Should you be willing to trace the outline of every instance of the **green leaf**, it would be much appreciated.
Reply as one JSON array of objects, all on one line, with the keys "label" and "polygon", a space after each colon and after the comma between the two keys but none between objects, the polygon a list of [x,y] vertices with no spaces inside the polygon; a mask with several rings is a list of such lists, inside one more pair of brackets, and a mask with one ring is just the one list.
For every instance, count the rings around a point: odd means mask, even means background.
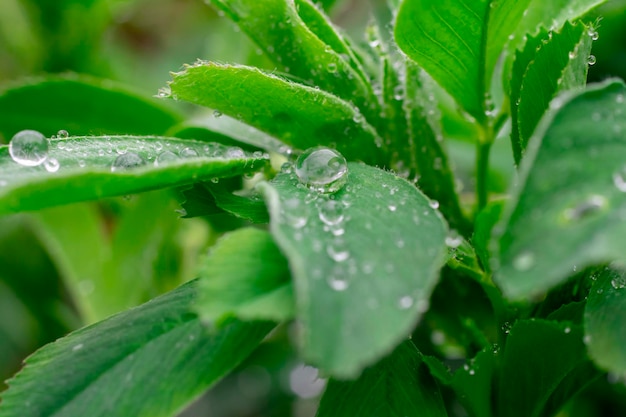
[{"label": "green leaf", "polygon": [[270,323],[244,323],[233,321],[213,335],[190,310],[196,296],[197,281],[194,281],[138,307],[119,314],[99,323],[79,330],[46,346],[27,359],[25,367],[9,383],[9,389],[3,393],[0,417],[59,416],[173,416],[248,356],[273,327]]},{"label": "green leaf", "polygon": [[73,135],[127,134],[140,135],[161,135],[173,125],[181,121],[181,116],[164,106],[155,99],[148,99],[110,81],[101,80],[81,75],[53,76],[25,80],[17,84],[8,84],[0,93],[0,132],[7,141],[17,132],[24,129],[39,130],[47,136],[55,135],[61,129],[67,130]]},{"label": "green leaf", "polygon": [[489,250],[491,246],[492,230],[501,218],[503,209],[505,204],[504,200],[493,200],[482,210],[476,216],[474,233],[471,239],[480,262],[486,272],[491,272],[490,270],[491,256]]},{"label": "green leaf", "polygon": [[236,65],[234,66],[208,63],[190,67],[174,75],[170,85],[172,97],[219,110],[223,113],[235,117],[260,130],[280,139],[285,143],[303,150],[320,144],[333,145],[351,159],[358,159],[375,164],[380,158],[378,146],[382,145],[382,140],[354,106],[327,92],[295,83],[261,71],[255,68]]},{"label": "green leaf", "polygon": [[268,232],[259,229],[245,228],[224,235],[212,249],[209,255],[201,264],[199,274],[200,279],[198,300],[196,310],[204,320],[212,321],[221,320],[233,316],[243,320],[263,320],[284,321],[293,317],[293,294],[287,261],[281,253]]},{"label": "green leaf", "polygon": [[599,367],[622,376],[626,376],[626,352],[624,348],[626,344],[626,332],[624,332],[623,317],[626,310],[626,274],[621,264],[618,268],[607,268],[597,275],[589,294],[585,309],[584,321],[587,346],[590,356]]},{"label": "green leaf", "polygon": [[448,160],[447,153],[443,145],[443,136],[440,128],[441,124],[440,115],[437,109],[437,104],[429,98],[430,94],[428,81],[425,76],[414,64],[408,63],[406,69],[405,94],[407,98],[403,106],[408,118],[408,138],[409,146],[407,151],[412,154],[416,164],[419,178],[418,185],[426,194],[440,203],[441,210],[452,227],[458,229],[462,232],[467,232],[470,227],[462,212],[459,204],[454,176]]},{"label": "green leaf", "polygon": [[427,0],[404,0],[398,12],[395,30],[396,41],[401,50],[428,72],[457,102],[463,109],[479,121],[485,119],[487,110],[486,99],[491,84],[491,80],[496,63],[504,48],[509,36],[517,26],[530,0],[477,0],[473,1],[445,0],[434,2]]},{"label": "green leaf", "polygon": [[554,415],[567,401],[594,381],[600,374],[592,365],[586,354],[582,338],[582,329],[578,326],[540,320],[518,321],[510,330],[502,356],[499,380],[498,412],[494,415],[506,415],[512,417],[549,417]]},{"label": "green leaf", "polygon": [[343,36],[338,32],[326,16],[308,0],[266,0],[262,2],[255,0],[210,0],[222,10],[281,67],[288,73],[300,78],[310,85],[318,87],[346,100],[354,101],[364,114],[377,115],[377,109],[375,96],[362,67]]},{"label": "green leaf", "polygon": [[531,140],[521,167],[521,179],[506,207],[502,222],[495,228],[494,239],[499,245],[495,252],[499,265],[492,264],[496,273],[495,279],[508,297],[518,299],[541,293],[567,279],[574,269],[581,269],[589,265],[615,259],[624,259],[624,235],[626,231],[622,213],[626,204],[626,168],[623,157],[626,152],[626,143],[623,133],[626,129],[625,105],[626,89],[622,81],[608,81],[590,87],[584,92],[557,97],[553,102],[554,110],[544,118]]},{"label": "green leaf", "polygon": [[499,352],[498,347],[490,347],[481,351],[466,364],[455,372],[452,380],[451,385],[457,395],[458,399],[471,416],[489,417],[493,415],[492,402],[493,383],[496,366],[496,354]]},{"label": "green leaf", "polygon": [[179,125],[175,126],[167,132],[167,136],[221,143],[232,146],[237,145],[247,150],[255,150],[246,148],[264,149],[270,151],[280,151],[284,144],[277,139],[253,127],[218,112],[211,116],[205,115],[200,118],[187,121]]},{"label": "green leaf", "polygon": [[429,200],[407,181],[382,170],[357,163],[349,163],[348,184],[334,195],[334,200],[301,187],[295,174],[280,173],[271,184],[263,183],[258,186],[268,205],[271,220],[270,229],[277,243],[289,261],[295,286],[297,319],[302,323],[302,349],[304,358],[331,375],[342,378],[355,376],[362,369],[387,353],[408,334],[427,308],[431,292],[437,281],[439,269],[444,261],[446,228],[441,216],[429,204]]},{"label": "green leaf", "polygon": [[518,165],[523,153],[532,134],[544,113],[548,110],[550,101],[561,92],[572,89],[579,89],[585,87],[588,67],[588,59],[591,49],[592,40],[587,33],[588,29],[582,22],[575,25],[567,23],[560,32],[550,32],[543,30],[537,36],[528,39],[523,50],[517,52],[512,74],[510,99],[513,104],[511,112],[512,120],[512,133],[511,138],[515,160]]},{"label": "green leaf", "polygon": [[392,354],[364,372],[356,381],[345,381],[330,380],[321,401],[316,417],[344,417],[348,416],[371,417],[387,416],[400,417],[446,417],[447,413],[438,387],[418,351],[410,341],[405,341],[397,347]]},{"label": "green leaf", "polygon": [[[0,146],[0,214],[14,211],[31,210],[68,203],[188,184],[204,179],[233,176],[254,170],[266,161],[263,156],[255,157],[235,148],[228,148],[221,145],[169,138],[155,137],[108,136],[104,137],[76,137],[50,140],[50,150],[45,165],[55,159],[59,166],[56,172],[49,172],[42,166],[24,166],[13,161],[9,154],[9,146]],[[132,153],[141,157],[145,165],[134,168],[111,170],[121,157]],[[185,154],[185,149],[195,152],[198,156],[177,159],[157,166],[155,162],[163,152],[168,151]]]}]

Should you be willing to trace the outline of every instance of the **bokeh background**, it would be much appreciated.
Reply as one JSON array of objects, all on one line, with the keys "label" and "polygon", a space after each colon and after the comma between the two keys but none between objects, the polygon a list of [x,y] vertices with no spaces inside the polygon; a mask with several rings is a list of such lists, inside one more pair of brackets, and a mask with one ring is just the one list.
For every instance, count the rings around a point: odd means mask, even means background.
[{"label": "bokeh background", "polygon": [[[168,190],[0,218],[0,392],[6,388],[3,381],[19,370],[23,359],[42,345],[105,316],[143,302],[194,277],[195,260],[222,232],[241,225],[231,219],[218,217],[181,219],[176,212],[179,206],[175,192]],[[55,74],[79,73],[119,83],[145,97],[152,97],[170,78],[169,73],[199,59],[246,64],[272,70],[274,65],[228,20],[220,16],[201,0],[0,0],[0,91],[30,79]],[[280,327],[232,376],[227,378],[184,413],[185,417],[197,416],[226,417],[313,416],[323,384],[315,369],[300,364],[288,342],[292,328]],[[593,13],[589,20],[602,16],[599,31],[600,37],[592,50],[598,62],[590,68],[589,81],[596,81],[615,76],[626,78],[626,0],[615,0]],[[363,28],[372,15],[384,16],[384,0],[323,1],[334,21],[361,42]],[[448,143],[460,179],[467,178],[467,187],[471,189],[473,154],[471,131],[455,125],[447,131]],[[508,141],[502,140],[494,150],[491,191],[505,192],[510,179],[512,163]],[[98,292],[84,271],[94,270],[105,271],[111,282],[133,283],[125,293]],[[577,403],[577,416],[597,415],[597,403],[585,414],[585,401]],[[199,110],[173,102],[168,104],[189,115]],[[72,271],[72,264],[81,259],[82,269]],[[596,397],[602,399],[604,389],[599,385]],[[94,312],[91,305],[106,305]],[[0,143],[10,140],[0,133]],[[20,129],[30,128],[26,119]],[[616,402],[614,395],[606,403]]]}]

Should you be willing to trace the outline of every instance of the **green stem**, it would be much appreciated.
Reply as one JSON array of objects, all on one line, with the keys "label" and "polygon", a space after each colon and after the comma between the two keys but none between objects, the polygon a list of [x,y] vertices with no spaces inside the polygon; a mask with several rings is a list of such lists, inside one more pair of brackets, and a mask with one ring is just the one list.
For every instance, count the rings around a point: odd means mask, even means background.
[{"label": "green stem", "polygon": [[492,137],[488,137],[487,140],[477,142],[476,163],[476,185],[477,207],[477,212],[483,209],[486,205],[488,201],[488,184],[489,162],[490,149],[493,142]]}]

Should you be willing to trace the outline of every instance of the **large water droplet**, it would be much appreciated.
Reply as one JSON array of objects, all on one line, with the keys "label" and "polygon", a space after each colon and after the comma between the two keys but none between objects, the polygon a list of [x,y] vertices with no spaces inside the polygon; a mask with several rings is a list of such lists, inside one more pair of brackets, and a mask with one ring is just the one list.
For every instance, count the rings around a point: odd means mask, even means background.
[{"label": "large water droplet", "polygon": [[146,164],[143,158],[137,154],[132,152],[128,152],[118,156],[113,163],[111,167],[112,172],[125,170],[135,168]]},{"label": "large water droplet", "polygon": [[295,166],[295,171],[297,176],[301,183],[313,190],[326,193],[333,193],[341,189],[345,184],[347,180],[347,163],[344,157],[338,152],[332,149],[323,147],[317,147],[306,150],[297,160]]},{"label": "large water droplet", "polygon": [[41,164],[47,159],[49,148],[49,144],[47,139],[40,132],[32,130],[24,130],[15,134],[12,138],[9,144],[9,152],[12,159],[19,164],[25,166],[36,166]]}]

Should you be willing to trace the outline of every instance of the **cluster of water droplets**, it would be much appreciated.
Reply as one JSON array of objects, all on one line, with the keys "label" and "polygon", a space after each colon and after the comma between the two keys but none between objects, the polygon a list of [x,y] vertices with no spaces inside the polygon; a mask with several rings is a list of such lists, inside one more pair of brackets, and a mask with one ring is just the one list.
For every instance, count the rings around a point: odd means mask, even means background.
[{"label": "cluster of water droplets", "polygon": [[[175,163],[181,160],[204,157],[234,159],[243,159],[249,157],[240,147],[230,147],[213,143],[204,143],[187,140],[176,141],[170,140],[145,140],[138,138],[121,138],[104,137],[71,139],[67,130],[61,130],[49,139],[39,132],[32,130],[24,130],[14,135],[9,144],[9,152],[13,161],[23,166],[30,167],[42,166],[50,173],[58,172],[62,167],[56,156],[65,156],[63,164],[70,168],[83,168],[88,165],[93,168],[107,168],[114,172],[132,169],[150,164],[161,166]],[[268,159],[269,155],[256,151],[251,157]],[[71,158],[66,157],[71,154]]]}]

